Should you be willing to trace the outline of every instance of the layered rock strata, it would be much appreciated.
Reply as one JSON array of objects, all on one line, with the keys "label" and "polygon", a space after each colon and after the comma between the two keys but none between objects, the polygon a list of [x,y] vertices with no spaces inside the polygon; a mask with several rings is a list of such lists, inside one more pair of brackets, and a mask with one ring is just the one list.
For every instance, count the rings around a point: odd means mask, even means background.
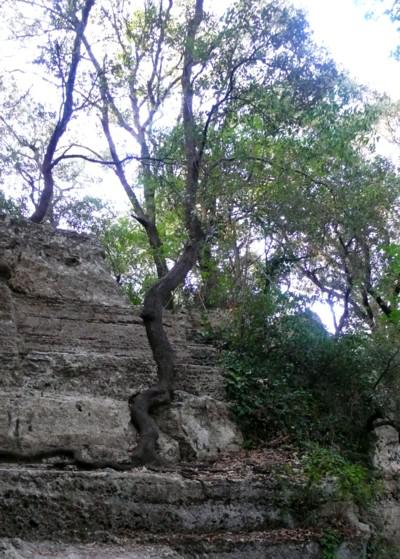
[{"label": "layered rock strata", "polygon": [[[49,452],[76,453],[84,459],[126,461],[136,442],[136,433],[130,422],[127,400],[129,396],[151,385],[155,379],[155,368],[138,309],[134,309],[125,298],[108,271],[101,248],[94,239],[70,232],[54,231],[48,227],[0,217],[0,456],[19,452],[25,456]],[[188,319],[184,314],[170,315],[164,319],[170,338],[179,356],[175,403],[170,410],[160,413],[161,453],[169,459],[215,457],[221,450],[238,449],[242,437],[229,418],[225,405],[220,401],[223,397],[223,377],[218,367],[209,364],[208,352],[213,356],[213,349],[199,346],[187,339]]]},{"label": "layered rock strata", "polygon": [[[161,430],[160,451],[172,466],[157,472],[145,468],[122,472],[107,468],[83,471],[76,464],[93,464],[97,461],[126,462],[138,439],[130,420],[127,402],[130,395],[150,385],[155,380],[155,369],[139,313],[129,305],[107,270],[100,245],[90,238],[0,216],[0,559],[249,559],[321,559],[326,556],[319,512],[330,496],[321,494],[311,506],[302,481],[291,483],[285,475],[274,474],[267,462],[260,467],[250,462],[243,470],[235,468],[233,455],[221,466],[200,463],[241,447],[241,434],[232,422],[223,401],[224,379],[215,362],[215,349],[195,342],[190,333],[193,327],[186,315],[167,315],[164,322],[178,355],[179,368],[172,407],[158,410],[157,420]],[[367,534],[354,525],[335,551],[335,559],[366,559]],[[178,460],[193,461],[176,465]]]}]

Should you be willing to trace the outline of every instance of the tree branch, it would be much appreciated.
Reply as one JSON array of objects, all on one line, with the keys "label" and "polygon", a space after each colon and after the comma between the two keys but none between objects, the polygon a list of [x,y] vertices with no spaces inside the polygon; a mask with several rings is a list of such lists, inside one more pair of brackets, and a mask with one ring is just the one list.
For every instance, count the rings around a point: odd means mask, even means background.
[{"label": "tree branch", "polygon": [[63,105],[62,114],[54,129],[47,146],[42,165],[42,171],[44,179],[44,187],[37,207],[31,217],[31,221],[39,223],[44,219],[49,209],[52,200],[54,188],[54,182],[52,172],[54,155],[59,141],[65,132],[73,113],[73,98],[78,66],[81,56],[81,45],[84,32],[88,22],[89,15],[95,0],[86,0],[82,10],[82,17],[81,21],[77,23],[75,30],[76,33],[73,46],[71,61],[69,69],[68,76],[65,86],[65,100]]}]

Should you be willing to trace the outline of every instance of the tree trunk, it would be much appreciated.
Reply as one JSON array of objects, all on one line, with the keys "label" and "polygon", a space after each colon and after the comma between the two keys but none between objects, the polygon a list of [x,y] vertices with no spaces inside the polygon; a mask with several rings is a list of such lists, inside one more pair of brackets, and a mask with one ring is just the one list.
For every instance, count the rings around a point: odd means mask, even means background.
[{"label": "tree trunk", "polygon": [[214,257],[213,257],[210,244],[206,243],[199,254],[198,261],[202,280],[202,284],[200,287],[200,293],[201,303],[208,309],[214,308],[220,305],[221,301],[220,293],[218,292],[219,280],[218,268]]},{"label": "tree trunk", "polygon": [[153,260],[156,267],[157,275],[158,279],[162,278],[168,273],[168,269],[167,265],[166,260],[162,252],[163,250],[163,244],[160,238],[159,232],[155,223],[147,221],[142,224],[144,226],[152,252]]},{"label": "tree trunk", "polygon": [[195,0],[194,13],[188,24],[182,76],[182,107],[184,130],[184,138],[186,158],[186,179],[184,203],[186,228],[188,233],[189,240],[180,257],[170,271],[148,290],[145,297],[142,315],[147,335],[157,367],[158,382],[152,387],[140,394],[132,396],[129,401],[132,422],[138,430],[140,435],[139,443],[133,457],[133,464],[140,464],[159,461],[157,450],[158,430],[155,422],[148,412],[156,407],[171,401],[175,372],[175,354],[163,326],[163,309],[170,299],[173,292],[185,279],[197,260],[204,236],[196,211],[197,196],[201,158],[201,154],[196,143],[195,122],[193,111],[193,94],[192,71],[194,63],[193,54],[195,38],[203,17],[203,0]]},{"label": "tree trunk", "polygon": [[44,181],[44,188],[41,194],[39,202],[35,210],[30,219],[36,223],[42,222],[45,218],[49,210],[52,201],[54,190],[54,186],[53,169],[55,165],[54,157],[59,141],[65,132],[70,121],[74,110],[73,105],[73,97],[78,66],[81,58],[81,47],[83,35],[88,22],[90,12],[94,4],[95,0],[86,0],[82,10],[82,17],[80,22],[76,22],[76,33],[73,46],[71,61],[63,94],[64,99],[62,107],[62,114],[60,119],[57,123],[48,142],[42,165],[42,170]]},{"label": "tree trunk", "polygon": [[149,290],[146,294],[141,315],[145,325],[147,335],[157,367],[158,383],[138,395],[133,395],[129,400],[129,404],[132,422],[140,433],[140,439],[132,460],[132,464],[156,463],[160,461],[157,452],[158,429],[154,420],[150,415],[151,410],[163,404],[170,403],[172,395],[175,372],[175,353],[167,337],[163,324],[163,310],[176,287],[183,283],[188,273],[195,264],[202,241],[200,234],[187,244],[181,256],[171,270],[153,286]]}]

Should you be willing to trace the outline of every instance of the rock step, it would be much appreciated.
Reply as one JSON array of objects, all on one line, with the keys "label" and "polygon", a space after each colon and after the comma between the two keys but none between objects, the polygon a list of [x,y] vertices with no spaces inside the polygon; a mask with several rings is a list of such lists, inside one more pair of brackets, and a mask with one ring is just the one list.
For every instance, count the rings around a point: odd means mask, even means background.
[{"label": "rock step", "polygon": [[[287,529],[267,531],[228,533],[221,534],[185,535],[172,533],[165,537],[155,537],[131,540],[118,540],[118,543],[100,543],[107,536],[102,533],[98,541],[84,544],[75,542],[63,543],[47,541],[40,542],[34,541],[29,542],[18,539],[0,539],[0,559],[72,559],[143,559],[250,559],[320,559],[324,557],[323,550],[318,542],[323,532]],[[365,541],[355,538],[342,542],[336,551],[335,559],[364,559],[366,554]]]},{"label": "rock step", "polygon": [[[66,300],[59,298],[43,298],[15,293],[12,299],[10,293],[6,291],[1,294],[6,303],[0,316],[2,320],[13,318],[19,335],[23,339],[25,352],[34,351],[73,351],[78,348],[106,353],[132,352],[132,344],[136,352],[151,354],[143,322],[139,315],[140,309],[129,304],[121,305],[108,305],[79,300]],[[179,315],[167,315],[163,323],[172,344],[185,344],[185,335],[186,329],[181,327]]]},{"label": "rock step", "polygon": [[[289,487],[288,483],[261,474],[258,479],[250,478],[237,479],[225,472],[221,476],[208,474],[187,478],[184,471],[153,472],[144,468],[119,473],[109,469],[89,472],[85,471],[52,469],[41,466],[12,467],[3,464],[0,468],[0,537],[17,537],[29,540],[70,539],[86,542],[96,540],[99,533],[130,538],[144,531],[150,534],[167,534],[174,532],[193,534],[263,530],[301,526],[305,516],[299,496],[302,488],[297,484]],[[307,514],[312,512],[308,503]]]},{"label": "rock step", "polygon": [[[0,286],[0,299],[3,303],[0,318],[0,332],[5,341],[0,347],[0,352],[3,356],[2,367],[8,373],[0,376],[0,387],[6,390],[12,387],[28,390],[53,391],[67,391],[124,398],[127,392],[141,390],[154,382],[156,368],[142,322],[138,315],[139,310],[127,305],[106,305],[103,301],[63,300],[56,294],[38,297],[33,294],[13,292],[6,286]],[[179,314],[173,315],[167,313],[164,321],[172,345],[176,348],[181,378],[188,372],[183,385],[177,384],[176,388],[197,394],[202,393],[217,398],[224,398],[223,377],[220,369],[212,369],[217,355],[215,349],[207,345],[190,342],[185,338],[187,317]]]},{"label": "rock step", "polygon": [[[128,462],[132,451],[137,443],[136,431],[131,423],[127,399],[123,400],[58,392],[43,394],[36,391],[29,394],[21,390],[13,392],[0,392],[0,456],[11,458],[17,455],[25,457],[43,455],[68,455],[87,462]],[[157,411],[157,420],[160,428],[159,449],[161,455],[168,461],[216,459],[222,451],[227,452],[238,451],[242,442],[242,436],[230,417],[223,403],[205,396],[199,397],[180,391],[176,391],[172,405]]]},{"label": "rock step", "polygon": [[28,542],[17,539],[0,539],[0,559],[47,559],[182,559],[182,556],[169,547],[164,545],[143,545],[132,543],[128,543],[124,545],[111,545],[94,543],[84,544],[41,542]]},{"label": "rock step", "polygon": [[[169,536],[168,541],[173,549],[179,552],[184,559],[314,559],[325,559],[328,555],[319,542],[323,537],[323,531],[298,529],[267,530],[269,531],[205,534],[200,537],[192,536]],[[353,535],[345,537],[336,550],[329,552],[329,559],[366,559],[366,540]]]},{"label": "rock step", "polygon": [[[23,366],[19,375],[0,378],[0,389],[7,390],[13,387],[22,389],[27,392],[32,391],[55,392],[67,392],[125,399],[132,393],[136,393],[156,382],[156,366],[150,356],[139,356],[135,357],[123,353],[111,355],[93,351],[81,351],[78,347],[72,352],[57,351],[53,348],[52,352],[32,351],[26,354]],[[224,379],[222,370],[207,362],[201,364],[192,361],[190,357],[180,356],[177,365],[177,372],[176,389],[196,394],[206,395],[218,399],[224,399]],[[10,368],[13,363],[11,359]]]},{"label": "rock step", "polygon": [[217,361],[218,357],[218,349],[210,345],[189,343],[184,345],[180,344],[176,344],[176,348],[178,356],[178,362],[181,360],[180,355],[187,355],[192,363],[198,363],[208,365],[215,365]]},{"label": "rock step", "polygon": [[197,395],[206,395],[219,400],[225,400],[225,381],[222,368],[211,365],[204,365],[188,363],[186,364],[178,364],[175,385],[177,389],[182,390]]}]

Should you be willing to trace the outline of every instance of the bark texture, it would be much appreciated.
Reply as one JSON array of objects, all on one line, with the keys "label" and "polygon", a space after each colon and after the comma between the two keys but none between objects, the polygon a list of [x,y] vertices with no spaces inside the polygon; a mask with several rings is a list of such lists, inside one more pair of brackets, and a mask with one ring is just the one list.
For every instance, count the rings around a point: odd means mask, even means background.
[{"label": "bark texture", "polygon": [[88,22],[90,12],[96,0],[87,0],[82,8],[81,21],[76,21],[76,33],[74,41],[71,60],[63,94],[64,98],[62,107],[61,116],[54,129],[48,143],[41,167],[44,183],[44,188],[42,192],[37,206],[30,219],[35,223],[39,223],[44,220],[50,209],[54,191],[54,185],[53,168],[61,159],[55,160],[55,155],[60,139],[64,134],[70,121],[74,111],[73,102],[73,97],[78,67],[81,57],[81,47],[84,32]]},{"label": "bark texture", "polygon": [[132,421],[140,434],[140,440],[133,458],[134,463],[158,462],[157,449],[158,429],[154,420],[150,415],[151,410],[161,405],[170,403],[173,389],[175,374],[175,352],[169,340],[163,325],[163,309],[167,304],[173,292],[184,280],[196,261],[199,248],[202,238],[189,242],[182,255],[170,272],[160,280],[147,292],[144,303],[143,310],[141,315],[145,325],[147,335],[157,367],[158,382],[152,387],[137,395],[131,396],[129,403]]},{"label": "bark texture", "polygon": [[171,345],[163,325],[163,309],[168,303],[174,290],[185,281],[187,275],[197,261],[199,252],[204,240],[204,234],[196,212],[197,195],[202,151],[196,142],[195,121],[193,110],[193,89],[194,45],[198,31],[204,16],[203,9],[203,0],[195,0],[193,17],[188,22],[181,81],[182,93],[182,108],[186,162],[186,178],[184,204],[186,227],[189,239],[181,255],[172,269],[150,288],[145,297],[142,315],[149,341],[157,367],[158,382],[154,386],[138,395],[131,397],[129,402],[132,421],[139,432],[141,437],[133,458],[134,462],[145,463],[158,461],[157,452],[158,431],[154,419],[149,415],[152,409],[171,401],[175,372],[175,352]]}]

